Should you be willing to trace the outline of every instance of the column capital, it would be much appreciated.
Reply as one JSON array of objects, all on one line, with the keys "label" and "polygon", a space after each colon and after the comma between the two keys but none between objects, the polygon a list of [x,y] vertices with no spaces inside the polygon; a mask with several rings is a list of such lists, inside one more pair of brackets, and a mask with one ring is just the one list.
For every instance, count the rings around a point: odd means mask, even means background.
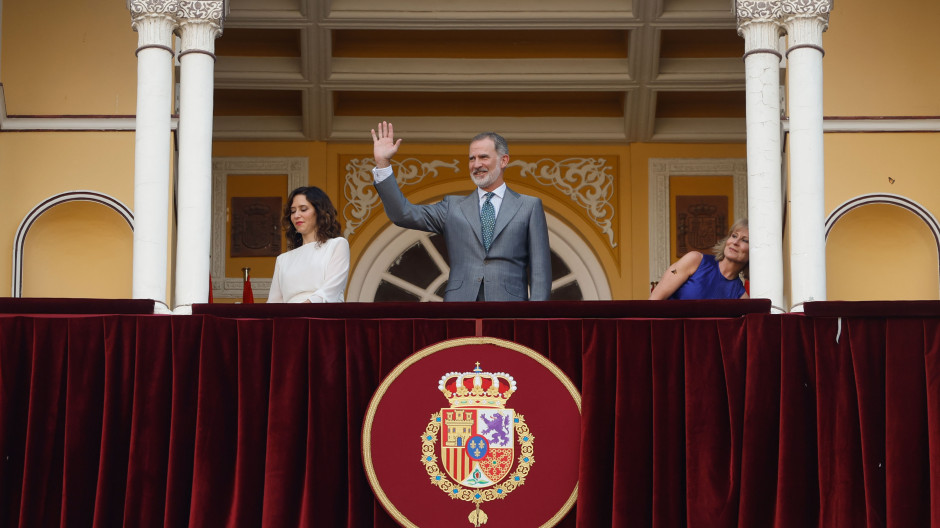
[{"label": "column capital", "polygon": [[815,48],[824,53],[822,46],[822,33],[827,30],[829,18],[833,5],[833,0],[782,0],[783,14],[783,20],[790,38],[788,53],[795,48],[806,47]]},{"label": "column capital", "polygon": [[778,50],[778,41],[783,32],[782,25],[782,6],[780,0],[735,0],[734,5],[738,28],[738,34],[745,39],[745,57],[755,53],[771,53],[781,58],[781,54]]},{"label": "column capital", "polygon": [[179,23],[181,41],[181,48],[180,55],[193,52],[208,54],[214,58],[214,40],[221,35],[223,22],[228,10],[228,3],[224,0],[178,0],[178,9],[177,16]]},{"label": "column capital", "polygon": [[177,0],[126,0],[126,5],[131,14],[132,22],[132,29],[139,34],[137,53],[146,48],[157,48],[164,49],[172,54],[172,33],[176,26]]}]

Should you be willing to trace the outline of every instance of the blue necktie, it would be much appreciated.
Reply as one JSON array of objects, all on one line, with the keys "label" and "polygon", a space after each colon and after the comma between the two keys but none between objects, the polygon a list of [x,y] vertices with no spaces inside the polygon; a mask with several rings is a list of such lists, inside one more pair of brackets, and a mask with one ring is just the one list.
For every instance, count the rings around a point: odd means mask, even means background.
[{"label": "blue necktie", "polygon": [[484,247],[488,251],[492,243],[495,225],[495,209],[491,201],[494,194],[492,191],[485,194],[486,199],[482,207],[481,212],[482,235]]}]

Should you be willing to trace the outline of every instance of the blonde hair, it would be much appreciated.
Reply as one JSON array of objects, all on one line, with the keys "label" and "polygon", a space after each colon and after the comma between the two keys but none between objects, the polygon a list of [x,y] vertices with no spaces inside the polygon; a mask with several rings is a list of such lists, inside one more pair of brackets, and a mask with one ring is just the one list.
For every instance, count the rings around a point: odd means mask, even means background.
[{"label": "blonde hair", "polygon": [[[746,217],[735,222],[730,228],[726,236],[721,239],[713,248],[713,253],[717,262],[719,262],[724,259],[724,248],[727,241],[733,233],[741,229],[748,229],[748,221]],[[749,278],[749,261],[739,273],[742,278],[747,279]]]}]

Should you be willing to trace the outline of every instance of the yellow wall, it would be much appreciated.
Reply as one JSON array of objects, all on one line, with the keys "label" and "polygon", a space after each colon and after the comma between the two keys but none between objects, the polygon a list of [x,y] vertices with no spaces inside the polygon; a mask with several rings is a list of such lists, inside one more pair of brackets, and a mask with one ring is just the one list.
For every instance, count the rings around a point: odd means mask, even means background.
[{"label": "yellow wall", "polygon": [[[832,290],[826,293],[830,300],[910,299],[936,299],[936,287],[929,286],[938,282],[936,243],[923,221],[897,207],[868,205],[845,215],[835,224],[827,242],[827,277]],[[932,154],[940,150],[940,135],[925,133],[896,133],[890,134],[857,133],[853,134],[829,134],[825,135],[826,209],[828,215],[848,200],[871,194],[895,194],[917,202],[936,216],[940,209],[940,181],[936,177],[936,165]],[[890,266],[895,279],[872,280],[872,276],[880,274]]]},{"label": "yellow wall", "polygon": [[932,211],[940,211],[940,181],[937,177],[937,164],[934,153],[940,151],[940,134],[918,133],[895,133],[889,134],[856,133],[852,134],[825,134],[825,172],[826,176],[825,199],[827,214],[847,200],[863,194],[878,193],[889,193],[902,195],[917,201]]},{"label": "yellow wall", "polygon": [[0,76],[6,95],[7,112],[11,115],[134,115],[136,111],[136,60],[137,34],[130,27],[131,18],[124,2],[111,0],[43,0],[3,2],[2,35],[3,40]]},{"label": "yellow wall", "polygon": [[853,0],[849,2],[835,1],[828,31],[823,34],[824,60],[824,114],[828,116],[936,116],[940,114],[940,57],[940,33],[936,29],[940,16],[940,3],[935,0],[913,0],[894,5],[878,0]]},{"label": "yellow wall", "polygon": [[[67,191],[90,190],[104,193],[133,209],[134,135],[128,132],[46,132],[40,133],[20,132],[0,134],[0,174],[4,178],[3,190],[0,194],[0,243],[7,257],[0,259],[0,294],[8,296],[12,285],[12,249],[17,228],[28,213],[47,198]],[[79,232],[76,236],[85,236],[84,242],[91,252],[97,252],[95,233]],[[72,263],[82,273],[90,276],[104,271],[84,267],[83,259]],[[131,297],[129,284],[123,297]]]}]

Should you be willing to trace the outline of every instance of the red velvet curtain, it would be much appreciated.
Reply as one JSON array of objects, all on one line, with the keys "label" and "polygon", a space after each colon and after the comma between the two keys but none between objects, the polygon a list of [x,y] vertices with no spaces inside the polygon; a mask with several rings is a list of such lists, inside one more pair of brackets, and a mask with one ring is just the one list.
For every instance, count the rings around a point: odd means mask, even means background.
[{"label": "red velvet curtain", "polygon": [[[385,374],[411,353],[441,340],[477,334],[474,319],[361,319],[173,317],[132,315],[51,317],[0,316],[0,526],[180,527],[265,526],[395,527],[373,498],[362,468],[360,442],[361,422],[372,394]],[[731,319],[507,319],[482,321],[482,335],[510,339],[543,353],[562,368],[582,391],[581,483],[578,504],[561,526],[743,526],[940,526],[940,318],[810,317],[795,315],[750,315]]]}]

